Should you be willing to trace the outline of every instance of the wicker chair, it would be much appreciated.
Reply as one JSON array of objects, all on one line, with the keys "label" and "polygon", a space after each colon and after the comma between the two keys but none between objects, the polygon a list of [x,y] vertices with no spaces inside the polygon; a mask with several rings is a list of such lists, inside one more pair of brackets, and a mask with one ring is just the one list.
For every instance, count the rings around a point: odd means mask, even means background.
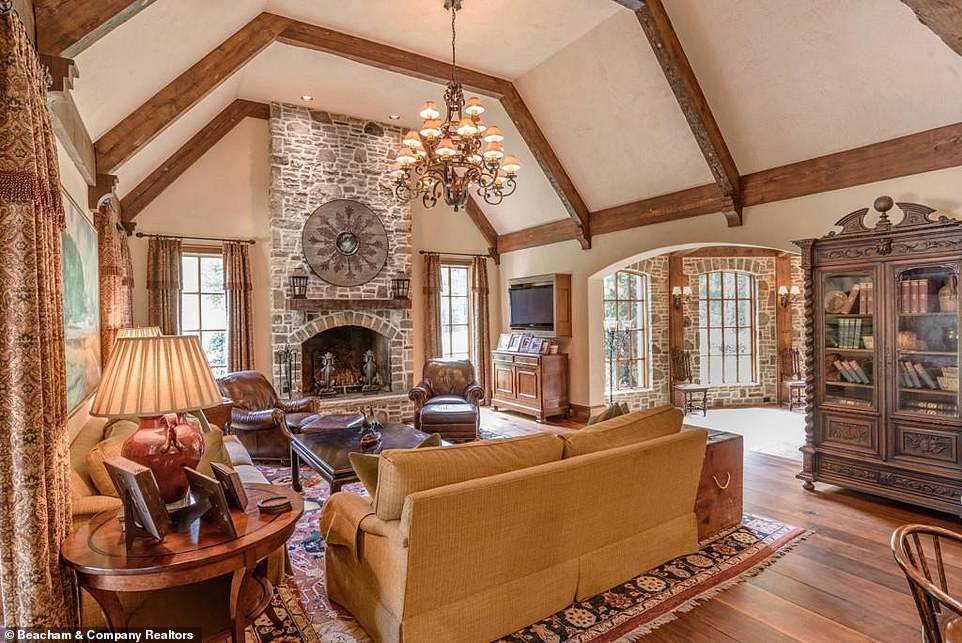
[{"label": "wicker chair", "polygon": [[[892,536],[891,547],[895,560],[905,575],[918,610],[922,624],[923,641],[930,643],[951,643],[962,640],[962,602],[950,595],[944,564],[944,545],[948,543],[956,555],[962,550],[962,535],[943,528],[909,523],[896,529]],[[928,545],[928,551],[923,547],[924,543]]]}]

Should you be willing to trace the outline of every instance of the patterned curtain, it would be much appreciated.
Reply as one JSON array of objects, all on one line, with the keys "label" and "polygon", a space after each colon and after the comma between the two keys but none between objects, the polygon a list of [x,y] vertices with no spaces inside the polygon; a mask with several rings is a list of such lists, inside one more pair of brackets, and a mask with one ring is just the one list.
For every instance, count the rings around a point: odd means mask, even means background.
[{"label": "patterned curtain", "polygon": [[159,326],[164,335],[179,335],[180,317],[180,306],[182,285],[181,274],[181,265],[182,243],[180,239],[159,238],[151,238],[148,243],[147,270],[148,313],[149,325]]},{"label": "patterned curtain", "polygon": [[224,282],[227,297],[228,335],[228,371],[233,372],[253,369],[252,281],[249,254],[249,244],[229,241],[223,244]]},{"label": "patterned curtain", "polygon": [[487,270],[487,262],[485,257],[474,257],[472,264],[472,314],[474,322],[474,330],[472,340],[477,383],[486,391],[482,401],[485,405],[490,401],[491,393],[490,387],[491,369],[489,293]]},{"label": "patterned curtain", "polygon": [[424,359],[427,360],[441,355],[440,333],[439,297],[441,281],[441,262],[439,254],[425,254],[425,270],[423,292],[424,296]]},{"label": "patterned curtain", "polygon": [[79,619],[74,576],[59,565],[59,550],[70,529],[71,514],[66,398],[63,298],[61,268],[61,233],[65,225],[56,148],[47,111],[45,79],[21,19],[0,1],[0,247],[0,292],[4,293],[0,319],[0,508],[0,619],[6,626],[75,627]]},{"label": "patterned curtain", "polygon": [[119,225],[119,218],[111,200],[107,200],[100,208],[94,217],[98,236],[99,256],[100,306],[102,365],[106,365],[111,354],[118,330],[132,326],[132,317],[133,269],[126,232]]}]

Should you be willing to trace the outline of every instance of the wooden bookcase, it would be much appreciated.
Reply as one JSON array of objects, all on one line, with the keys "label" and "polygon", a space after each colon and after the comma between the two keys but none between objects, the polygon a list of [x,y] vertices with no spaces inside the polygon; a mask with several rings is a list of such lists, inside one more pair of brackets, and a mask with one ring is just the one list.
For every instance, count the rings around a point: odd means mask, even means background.
[{"label": "wooden bookcase", "polygon": [[932,215],[935,210],[919,204],[897,203],[904,216],[895,224],[887,216],[893,204],[889,197],[880,197],[874,202],[880,218],[873,228],[866,225],[868,207],[852,213],[837,222],[842,229],[822,237],[794,242],[801,248],[805,283],[807,394],[806,443],[803,449],[803,468],[798,476],[810,490],[816,482],[825,482],[955,514],[962,514],[962,418],[959,411],[959,325],[958,286],[962,263],[962,222]]}]

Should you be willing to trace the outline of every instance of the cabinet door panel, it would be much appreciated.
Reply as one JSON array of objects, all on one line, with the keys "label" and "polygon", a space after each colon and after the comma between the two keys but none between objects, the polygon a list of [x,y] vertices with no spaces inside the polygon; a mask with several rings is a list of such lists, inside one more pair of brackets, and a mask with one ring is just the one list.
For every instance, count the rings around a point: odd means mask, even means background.
[{"label": "cabinet door panel", "polygon": [[502,398],[515,398],[515,379],[514,366],[495,362],[494,367],[495,396]]},{"label": "cabinet door panel", "polygon": [[517,396],[519,400],[523,400],[529,402],[537,402],[540,397],[540,378],[538,369],[518,366],[516,372]]}]

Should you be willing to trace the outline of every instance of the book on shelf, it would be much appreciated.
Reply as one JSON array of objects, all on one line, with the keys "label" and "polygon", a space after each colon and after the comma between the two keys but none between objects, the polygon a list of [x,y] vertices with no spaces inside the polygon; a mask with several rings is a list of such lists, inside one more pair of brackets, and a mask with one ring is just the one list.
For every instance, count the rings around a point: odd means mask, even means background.
[{"label": "book on shelf", "polygon": [[913,366],[915,371],[918,375],[924,385],[930,389],[935,390],[939,388],[935,380],[931,376],[923,365],[919,363],[914,363]]},{"label": "book on shelf", "polygon": [[854,284],[848,295],[848,299],[843,310],[845,314],[859,313],[859,304],[860,284]]},{"label": "book on shelf", "polygon": [[872,312],[874,302],[873,299],[873,294],[874,288],[872,282],[863,282],[857,285],[859,292],[859,308],[858,312],[861,314],[871,314]]},{"label": "book on shelf", "polygon": [[939,309],[938,300],[938,293],[940,286],[940,282],[934,279],[912,279],[899,281],[899,289],[900,309],[903,313],[914,314],[932,312]]},{"label": "book on shelf", "polygon": [[840,348],[859,349],[862,335],[862,318],[850,319],[843,318],[838,320],[838,343]]},{"label": "book on shelf", "polygon": [[904,371],[907,375],[906,381],[911,388],[922,388],[922,383],[920,378],[914,367],[913,363],[909,361],[905,361],[900,363]]},{"label": "book on shelf", "polygon": [[866,384],[870,384],[871,381],[866,372],[862,367],[860,363],[855,360],[849,360],[845,363],[853,372],[858,379],[859,383]]},{"label": "book on shelf", "polygon": [[842,360],[836,359],[833,363],[833,365],[841,376],[844,381],[852,383],[856,383],[857,381],[856,376],[853,375],[847,365]]},{"label": "book on shelf", "polygon": [[871,380],[866,371],[858,361],[852,360],[835,359],[833,365],[845,381],[857,384],[871,384]]},{"label": "book on shelf", "polygon": [[958,413],[958,405],[953,402],[936,402],[924,400],[907,399],[902,401],[902,408],[911,412],[930,415],[954,415]]}]

